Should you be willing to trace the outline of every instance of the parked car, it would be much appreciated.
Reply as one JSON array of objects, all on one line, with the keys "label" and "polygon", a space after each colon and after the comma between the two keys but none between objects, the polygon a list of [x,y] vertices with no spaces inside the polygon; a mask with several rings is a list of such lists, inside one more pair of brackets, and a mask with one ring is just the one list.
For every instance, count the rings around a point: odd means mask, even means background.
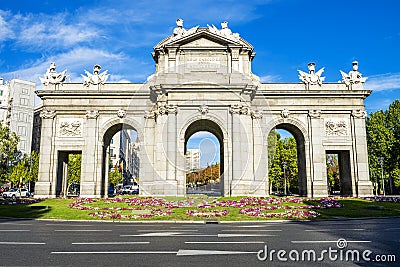
[{"label": "parked car", "polygon": [[137,185],[125,185],[123,189],[122,194],[139,194],[139,186]]},{"label": "parked car", "polygon": [[30,197],[32,194],[27,190],[29,189],[23,188],[19,189],[13,188],[15,189],[12,189],[7,192],[3,192],[3,197],[4,199],[11,198],[12,200],[16,200],[16,198],[23,197]]}]

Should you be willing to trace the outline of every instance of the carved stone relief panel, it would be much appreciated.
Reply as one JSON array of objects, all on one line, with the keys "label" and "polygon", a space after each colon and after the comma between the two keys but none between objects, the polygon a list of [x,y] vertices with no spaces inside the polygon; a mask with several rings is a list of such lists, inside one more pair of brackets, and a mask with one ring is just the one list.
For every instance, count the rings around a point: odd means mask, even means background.
[{"label": "carved stone relief panel", "polygon": [[325,135],[328,136],[348,136],[348,120],[343,118],[328,118],[324,120],[325,131]]},{"label": "carved stone relief panel", "polygon": [[58,135],[61,137],[82,137],[83,122],[83,118],[60,118],[58,122]]}]

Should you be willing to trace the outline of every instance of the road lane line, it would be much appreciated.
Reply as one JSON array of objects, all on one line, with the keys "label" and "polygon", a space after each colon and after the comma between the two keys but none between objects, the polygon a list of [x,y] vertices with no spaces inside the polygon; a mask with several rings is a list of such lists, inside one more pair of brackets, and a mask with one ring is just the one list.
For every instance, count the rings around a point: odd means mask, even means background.
[{"label": "road lane line", "polygon": [[218,234],[219,239],[220,238],[229,237],[273,237],[277,235],[271,235],[255,234]]},{"label": "road lane line", "polygon": [[0,222],[0,225],[11,225],[26,226],[30,226],[33,224],[18,223],[14,223],[4,222]]},{"label": "road lane line", "polygon": [[116,245],[133,244],[150,244],[150,242],[148,241],[139,242],[141,241],[135,241],[137,242],[89,242],[73,243],[70,244],[74,245]]},{"label": "road lane line", "polygon": [[32,230],[25,230],[15,229],[12,229],[8,230],[0,230],[0,232],[28,232]]},{"label": "road lane line", "polygon": [[56,232],[110,232],[113,230],[102,230],[86,229],[65,229],[63,230],[53,230]]},{"label": "road lane line", "polygon": [[263,244],[266,242],[260,241],[225,241],[187,241],[184,243],[189,244]]},{"label": "road lane line", "polygon": [[51,252],[51,254],[177,254],[177,251],[54,251],[56,252]]},{"label": "road lane line", "polygon": [[244,225],[236,226],[232,226],[230,227],[241,228],[262,228],[267,227],[282,226],[282,224],[271,224],[273,223],[266,225]]},{"label": "road lane line", "polygon": [[62,226],[77,227],[92,227],[95,225],[79,225],[63,224],[46,224],[46,226]]},{"label": "road lane line", "polygon": [[[307,243],[336,243],[339,241],[337,240],[314,240],[306,241],[308,240],[305,240],[301,241],[291,241],[291,243],[298,243],[302,244]],[[352,241],[346,240],[347,243],[371,243],[372,241],[361,240],[359,241]]]},{"label": "road lane line", "polygon": [[220,231],[227,232],[234,232],[232,231],[237,232],[279,232],[283,231],[279,229],[274,230],[276,229],[272,229],[264,230],[265,229],[259,230],[244,230],[240,229],[228,230],[224,230],[226,229]]},{"label": "road lane line", "polygon": [[0,245],[45,245],[46,243],[30,242],[0,242]]},{"label": "road lane line", "polygon": [[189,234],[171,233],[145,233],[145,234],[127,235],[120,235],[120,237],[217,237],[217,235],[211,235],[193,234]]},{"label": "road lane line", "polygon": [[354,229],[311,229],[313,230],[309,229],[308,229],[304,231],[311,232],[320,232],[337,231],[364,231],[365,229],[356,228]]},{"label": "road lane line", "polygon": [[[165,230],[156,230],[152,229],[154,230],[137,230],[137,232],[165,232]],[[179,232],[196,232],[199,230],[190,230],[184,229],[186,230],[179,230]]]},{"label": "road lane line", "polygon": [[187,256],[206,255],[223,255],[242,254],[255,254],[259,252],[247,251],[223,251],[205,250],[179,250],[177,254],[177,256]]}]

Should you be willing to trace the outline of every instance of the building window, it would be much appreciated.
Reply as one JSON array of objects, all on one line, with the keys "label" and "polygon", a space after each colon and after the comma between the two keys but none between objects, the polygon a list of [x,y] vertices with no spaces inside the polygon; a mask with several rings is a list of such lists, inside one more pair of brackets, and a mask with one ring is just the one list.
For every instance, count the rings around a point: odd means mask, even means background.
[{"label": "building window", "polygon": [[25,136],[26,134],[26,126],[18,126],[18,135],[21,136]]},{"label": "building window", "polygon": [[19,113],[18,116],[18,121],[23,122],[27,122],[27,117],[29,116],[25,113]]},{"label": "building window", "polygon": [[27,95],[29,94],[29,90],[26,88],[22,88],[22,94]]},{"label": "building window", "polygon": [[29,99],[25,98],[20,98],[20,105],[24,106],[28,106],[29,104]]}]

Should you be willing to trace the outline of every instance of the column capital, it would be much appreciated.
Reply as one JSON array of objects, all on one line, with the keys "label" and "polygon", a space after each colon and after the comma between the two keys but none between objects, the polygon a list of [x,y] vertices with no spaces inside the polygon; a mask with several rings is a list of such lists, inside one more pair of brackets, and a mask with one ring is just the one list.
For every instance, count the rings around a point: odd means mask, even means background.
[{"label": "column capital", "polygon": [[40,114],[40,117],[46,119],[44,118],[50,119],[54,118],[56,115],[56,111],[54,111],[47,109],[43,109]]},{"label": "column capital", "polygon": [[99,115],[99,111],[95,110],[87,110],[85,116],[88,119],[96,119]]}]

